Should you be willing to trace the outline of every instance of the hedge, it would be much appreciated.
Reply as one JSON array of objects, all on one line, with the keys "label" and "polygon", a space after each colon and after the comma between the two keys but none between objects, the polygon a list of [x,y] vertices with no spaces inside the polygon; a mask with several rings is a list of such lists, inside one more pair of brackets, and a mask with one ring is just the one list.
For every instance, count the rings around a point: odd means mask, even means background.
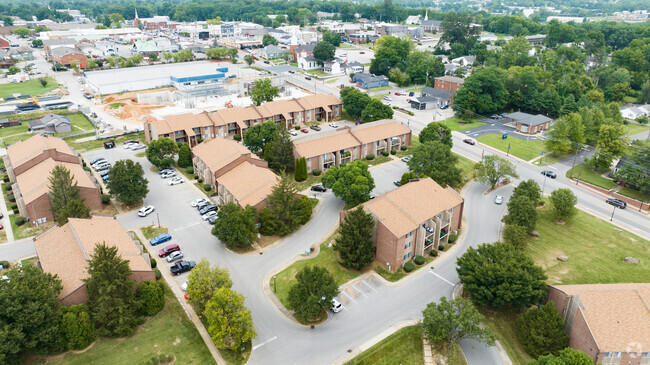
[{"label": "hedge", "polygon": [[432,250],[431,252],[430,250],[430,255],[434,257],[435,257],[439,254],[438,253],[436,250]]},{"label": "hedge", "polygon": [[157,263],[155,259],[152,257],[150,257],[150,260],[151,268],[155,268],[157,267]]},{"label": "hedge", "polygon": [[7,269],[10,268],[10,263],[8,261],[4,260],[2,261],[0,261],[0,265],[2,265],[3,269]]},{"label": "hedge", "polygon": [[458,235],[455,235],[453,234],[449,236],[448,243],[453,243],[458,239]]},{"label": "hedge", "polygon": [[19,216],[14,219],[14,223],[18,226],[22,226],[25,222],[24,218],[20,216]]},{"label": "hedge", "polygon": [[405,145],[403,145],[403,147],[402,145],[400,149],[403,151],[405,151],[409,148]]},{"label": "hedge", "polygon": [[375,159],[375,155],[373,154],[369,154],[366,156],[366,160],[373,160]]},{"label": "hedge", "polygon": [[414,266],[413,262],[410,261],[406,263],[403,268],[406,273],[413,271],[415,268],[415,264]]},{"label": "hedge", "polygon": [[237,134],[236,133],[233,137],[235,141],[241,141],[242,138],[241,135]]},{"label": "hedge", "polygon": [[189,174],[193,174],[194,171],[192,166],[190,166],[186,168],[186,172]]},{"label": "hedge", "polygon": [[204,190],[207,191],[211,191],[212,189],[212,185],[210,184],[204,184],[203,187]]},{"label": "hedge", "polygon": [[323,172],[319,169],[314,169],[312,172],[312,173],[314,176],[318,176]]},{"label": "hedge", "polygon": [[110,195],[104,194],[101,197],[102,203],[104,204],[108,204],[110,203],[110,199],[111,199]]},{"label": "hedge", "polygon": [[390,151],[391,156],[392,155],[396,155],[397,151],[393,149]]},{"label": "hedge", "polygon": [[156,280],[160,280],[162,278],[162,274],[159,269],[155,269],[155,276]]},{"label": "hedge", "polygon": [[385,151],[383,151],[382,154],[385,158],[386,157],[389,155],[389,152]]},{"label": "hedge", "polygon": [[7,196],[7,198],[11,203],[12,201],[12,203],[16,201],[15,196],[12,194],[11,194]]},{"label": "hedge", "polygon": [[425,260],[423,256],[417,256],[414,258],[414,262],[418,265],[423,265],[425,262]]}]

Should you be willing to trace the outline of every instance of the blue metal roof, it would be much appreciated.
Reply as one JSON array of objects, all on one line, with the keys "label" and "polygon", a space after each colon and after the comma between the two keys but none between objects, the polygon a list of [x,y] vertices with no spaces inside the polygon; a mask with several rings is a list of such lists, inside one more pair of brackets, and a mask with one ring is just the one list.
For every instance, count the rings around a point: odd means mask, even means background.
[{"label": "blue metal roof", "polygon": [[220,74],[200,75],[202,76],[185,77],[179,78],[171,76],[171,80],[175,82],[187,82],[204,80],[217,79],[221,79],[225,78],[225,74],[223,73],[218,73]]}]

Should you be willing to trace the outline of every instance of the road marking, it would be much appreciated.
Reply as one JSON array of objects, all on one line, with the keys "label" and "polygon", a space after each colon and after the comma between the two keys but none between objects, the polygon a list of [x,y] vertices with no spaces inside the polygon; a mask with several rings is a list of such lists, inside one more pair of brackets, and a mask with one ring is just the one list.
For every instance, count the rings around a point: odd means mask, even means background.
[{"label": "road marking", "polygon": [[348,297],[348,299],[349,299],[356,304],[358,304],[351,296],[344,291],[342,293]]},{"label": "road marking", "polygon": [[175,229],[173,230],[176,231],[182,230],[193,226],[195,226],[201,224],[201,222],[198,222],[187,226]]},{"label": "road marking", "polygon": [[362,281],[363,283],[367,285],[370,289],[377,293],[378,291],[375,289],[370,285],[363,280]]},{"label": "road marking", "polygon": [[429,270],[429,274],[430,273],[435,276],[439,278],[445,282],[452,286],[455,286],[455,284],[454,284],[448,280],[434,272]]},{"label": "road marking", "polygon": [[367,296],[353,285],[351,287],[356,290],[356,291],[362,295],[367,298]]},{"label": "road marking", "polygon": [[255,350],[277,339],[277,336],[275,336],[262,343],[258,344],[253,347],[253,350]]}]

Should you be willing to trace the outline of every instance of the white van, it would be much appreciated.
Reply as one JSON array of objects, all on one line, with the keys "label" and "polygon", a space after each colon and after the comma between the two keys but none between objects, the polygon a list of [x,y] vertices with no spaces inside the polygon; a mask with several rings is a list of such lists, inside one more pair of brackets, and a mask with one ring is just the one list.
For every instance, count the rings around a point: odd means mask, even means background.
[{"label": "white van", "polygon": [[341,311],[342,309],[343,308],[341,303],[335,298],[332,299],[332,304],[331,311],[335,313],[337,313]]}]

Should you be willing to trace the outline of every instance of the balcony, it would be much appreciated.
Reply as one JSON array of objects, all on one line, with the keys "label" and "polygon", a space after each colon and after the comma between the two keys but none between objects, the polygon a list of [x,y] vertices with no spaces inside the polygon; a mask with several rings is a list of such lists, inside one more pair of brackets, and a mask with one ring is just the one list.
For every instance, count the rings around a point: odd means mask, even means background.
[{"label": "balcony", "polygon": [[443,238],[449,234],[449,230],[447,229],[442,229],[440,232],[440,239],[442,239]]}]

